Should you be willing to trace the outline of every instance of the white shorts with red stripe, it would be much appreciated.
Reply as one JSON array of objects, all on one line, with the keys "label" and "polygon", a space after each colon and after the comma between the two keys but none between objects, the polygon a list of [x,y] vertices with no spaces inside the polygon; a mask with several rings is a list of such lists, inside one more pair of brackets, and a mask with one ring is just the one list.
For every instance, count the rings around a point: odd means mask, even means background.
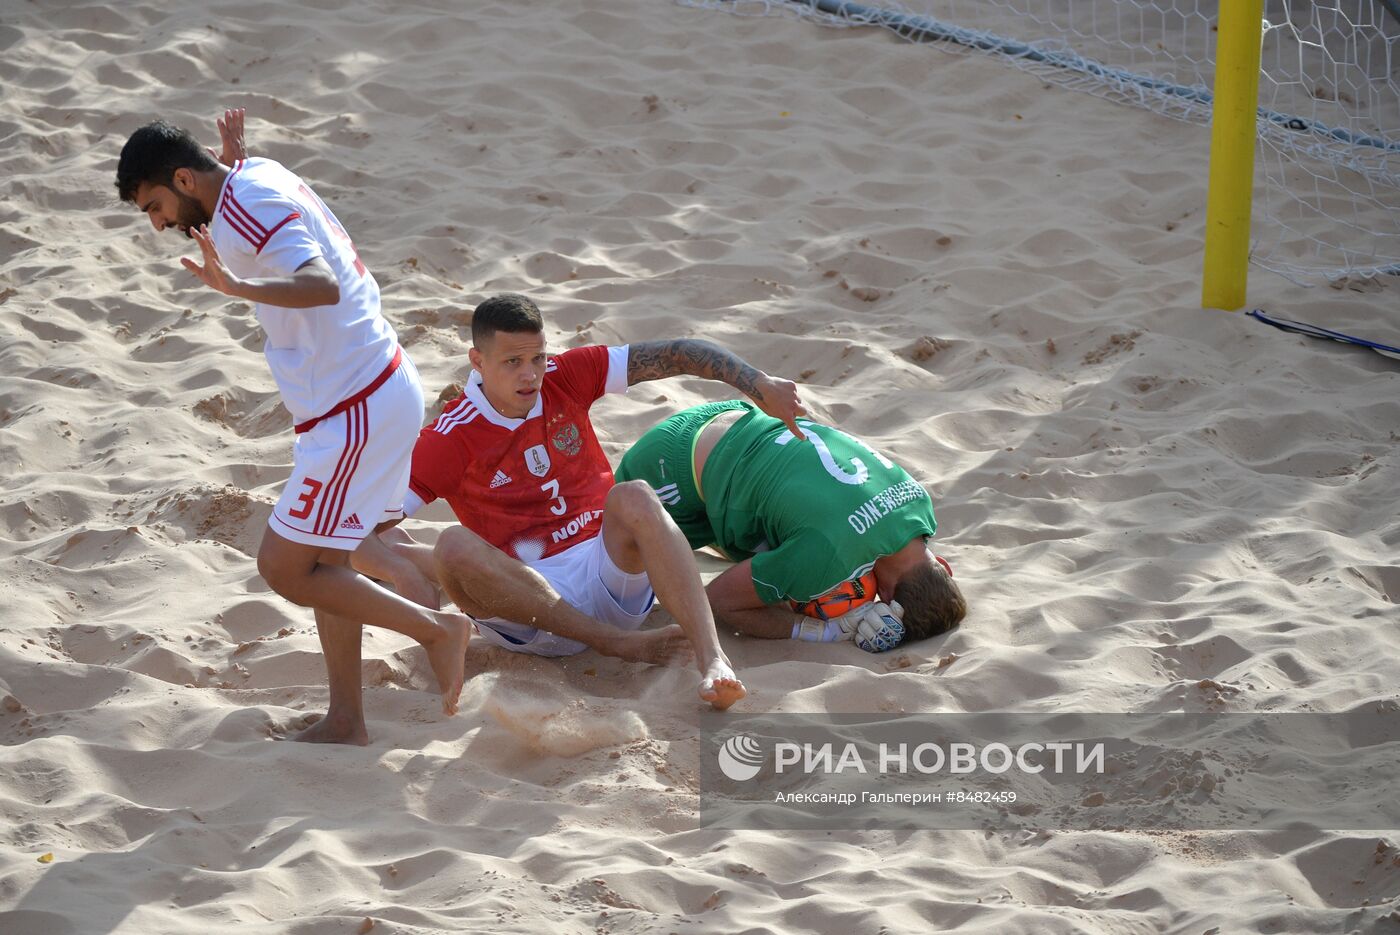
[{"label": "white shorts with red stripe", "polygon": [[402,518],[413,449],[423,417],[424,403],[418,372],[406,354],[393,374],[366,398],[335,415],[322,420],[295,438],[293,471],[269,521],[270,532],[299,543],[351,551],[382,521]]}]

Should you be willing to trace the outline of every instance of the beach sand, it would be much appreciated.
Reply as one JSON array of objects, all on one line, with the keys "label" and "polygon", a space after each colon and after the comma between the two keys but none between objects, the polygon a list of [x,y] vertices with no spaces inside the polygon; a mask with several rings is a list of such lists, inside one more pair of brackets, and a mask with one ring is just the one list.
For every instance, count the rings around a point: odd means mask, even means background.
[{"label": "beach sand", "polygon": [[[504,4],[164,4],[138,0],[115,6],[12,2],[0,15],[0,464],[0,930],[9,935],[80,933],[631,932],[1341,933],[1400,930],[1395,832],[715,832],[698,828],[696,675],[594,656],[545,661],[472,645],[461,714],[443,717],[421,649],[391,632],[366,633],[363,665],[370,746],[351,749],[278,742],[326,704],[325,673],[311,615],[268,591],[251,558],[290,464],[291,438],[250,308],[198,286],[177,261],[195,250],[118,201],[113,183],[119,147],[136,126],[161,115],[216,140],[212,118],[226,106],[247,107],[249,147],[300,172],[338,213],[383,289],[384,310],[422,372],[431,416],[447,388],[464,380],[470,309],[499,290],[530,293],[544,311],[553,348],[695,335],[724,344],[768,372],[800,381],[813,414],[860,436],[909,469],[934,495],[939,537],[972,606],[959,631],[890,653],[722,636],[752,693],[736,712],[1355,711],[1396,697],[1400,372],[1395,361],[1198,308],[1208,131],[1061,89],[987,59],[779,18],[748,19],[654,3]],[[1252,306],[1397,343],[1396,281],[1304,288],[1255,270]],[[614,463],[638,433],[680,407],[732,395],[715,382],[684,378],[643,385],[594,407],[594,423]],[[451,515],[436,504],[417,527],[433,537]]]}]

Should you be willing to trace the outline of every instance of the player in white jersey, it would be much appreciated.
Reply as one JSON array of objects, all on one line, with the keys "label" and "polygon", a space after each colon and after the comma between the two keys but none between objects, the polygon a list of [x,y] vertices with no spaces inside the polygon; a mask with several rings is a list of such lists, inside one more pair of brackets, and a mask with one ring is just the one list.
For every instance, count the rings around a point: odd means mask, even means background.
[{"label": "player in white jersey", "polygon": [[380,311],[379,289],[336,217],[298,176],[272,160],[242,158],[242,111],[229,111],[219,125],[225,148],[222,163],[188,133],[161,120],[138,129],[123,147],[116,176],[120,195],[146,213],[157,231],[175,228],[198,242],[203,263],[182,259],[185,268],[216,291],[252,302],[266,335],[265,356],[297,430],[292,474],[272,514],[258,553],[258,569],[274,591],[296,604],[313,608],[328,668],[331,697],[326,717],[297,736],[306,741],[367,743],[361,702],[359,656],[361,625],[375,624],[412,636],[424,646],[442,691],[444,712],[455,713],[463,681],[464,651],[471,621],[462,614],[437,612],[390,592],[349,568],[349,556],[379,524],[402,519],[411,453],[424,412],[417,372]]}]

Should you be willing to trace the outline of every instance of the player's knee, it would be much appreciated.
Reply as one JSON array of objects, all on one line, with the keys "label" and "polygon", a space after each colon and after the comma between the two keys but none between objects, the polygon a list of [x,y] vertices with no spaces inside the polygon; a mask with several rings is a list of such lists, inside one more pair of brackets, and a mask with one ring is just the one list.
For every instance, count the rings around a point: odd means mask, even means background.
[{"label": "player's knee", "polygon": [[903,607],[903,622],[906,633],[905,642],[923,639],[944,633],[958,625],[966,615],[967,609],[966,601],[959,587],[943,569],[931,562],[917,566],[905,574],[895,586],[893,598]]},{"label": "player's knee", "polygon": [[629,526],[661,520],[665,518],[665,510],[652,488],[645,481],[633,480],[616,484],[608,493],[605,508],[608,516],[616,517]]},{"label": "player's knee", "polygon": [[309,602],[303,597],[305,575],[302,570],[294,567],[274,550],[264,548],[259,551],[257,559],[257,566],[260,575],[272,590],[280,596],[300,606],[309,606]]},{"label": "player's knee", "polygon": [[489,566],[489,551],[493,546],[465,527],[457,526],[444,530],[433,550],[434,562],[439,571],[452,575],[475,575],[483,573]]}]

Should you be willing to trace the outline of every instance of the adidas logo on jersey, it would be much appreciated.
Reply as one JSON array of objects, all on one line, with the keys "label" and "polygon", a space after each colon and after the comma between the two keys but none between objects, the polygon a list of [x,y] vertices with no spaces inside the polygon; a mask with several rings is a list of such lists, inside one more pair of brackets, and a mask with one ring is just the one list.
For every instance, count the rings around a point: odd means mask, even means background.
[{"label": "adidas logo on jersey", "polygon": [[682,497],[678,490],[678,484],[669,484],[654,489],[658,497],[663,503],[673,506],[681,503]]},{"label": "adidas logo on jersey", "polygon": [[364,527],[356,514],[353,513],[340,524],[340,528],[355,531],[363,531]]},{"label": "adidas logo on jersey", "polygon": [[510,483],[512,479],[501,470],[498,470],[490,484],[489,487],[493,489]]}]

